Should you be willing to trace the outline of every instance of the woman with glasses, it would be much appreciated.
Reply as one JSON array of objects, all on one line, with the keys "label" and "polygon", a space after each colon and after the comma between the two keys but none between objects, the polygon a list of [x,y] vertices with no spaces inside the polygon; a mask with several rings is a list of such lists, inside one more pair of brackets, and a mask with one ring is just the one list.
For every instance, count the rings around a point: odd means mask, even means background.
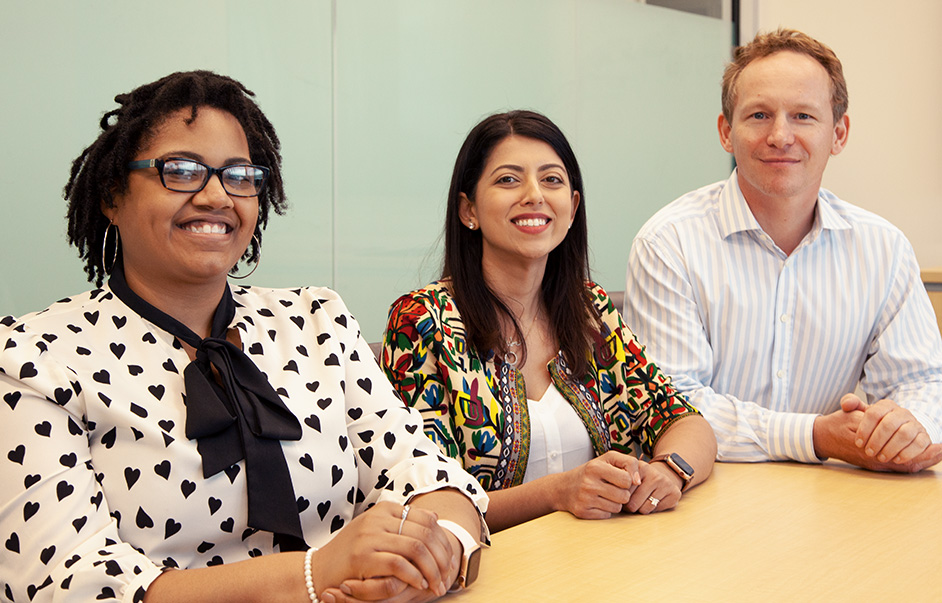
[{"label": "woman with glasses", "polygon": [[98,288],[60,301],[38,313],[0,319],[0,438],[6,451],[0,461],[0,531],[6,544],[0,552],[0,583],[8,600],[191,600],[256,601],[429,600],[473,581],[487,498],[473,479],[422,435],[419,414],[403,407],[374,361],[353,317],[336,294],[325,288],[267,289],[228,284],[235,266],[259,261],[263,231],[271,212],[285,212],[278,138],[246,88],[229,78],[201,71],[174,74],[114,98],[120,107],[102,117],[100,137],[74,161],[65,194],[68,204],[68,233]]},{"label": "woman with glasses", "polygon": [[461,461],[489,492],[488,526],[497,531],[559,509],[581,518],[605,518],[622,511],[646,514],[675,507],[685,489],[708,478],[717,447],[711,428],[650,360],[603,290],[589,279],[585,195],[578,163],[565,135],[545,116],[526,110],[490,116],[472,129],[458,154],[447,201],[442,279],[398,299],[390,310],[382,358],[384,370],[405,401],[423,413],[426,434],[447,454]]}]

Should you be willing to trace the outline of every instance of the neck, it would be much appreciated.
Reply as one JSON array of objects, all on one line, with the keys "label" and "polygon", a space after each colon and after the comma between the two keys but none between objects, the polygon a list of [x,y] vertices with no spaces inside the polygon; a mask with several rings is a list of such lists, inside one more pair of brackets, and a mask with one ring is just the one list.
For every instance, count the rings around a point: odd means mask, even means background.
[{"label": "neck", "polygon": [[522,329],[532,323],[539,312],[542,305],[541,287],[546,265],[544,257],[543,262],[514,263],[494,261],[489,261],[485,256],[482,260],[482,267],[485,281],[490,289],[499,297],[513,314]]},{"label": "neck", "polygon": [[176,319],[202,338],[210,337],[213,317],[225,289],[226,281],[196,284],[175,282],[175,283],[156,285],[143,278],[132,269],[125,267],[125,275],[128,287],[143,299],[158,309]]},{"label": "neck", "polygon": [[812,229],[814,223],[817,194],[768,199],[759,194],[749,194],[743,189],[743,195],[752,213],[763,230],[786,255],[790,255]]}]

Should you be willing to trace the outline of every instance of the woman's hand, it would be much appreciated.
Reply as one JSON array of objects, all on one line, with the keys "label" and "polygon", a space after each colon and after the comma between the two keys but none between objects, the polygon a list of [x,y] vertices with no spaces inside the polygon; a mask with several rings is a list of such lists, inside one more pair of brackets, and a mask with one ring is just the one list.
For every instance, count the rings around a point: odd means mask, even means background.
[{"label": "woman's hand", "polygon": [[628,512],[646,514],[670,509],[676,506],[681,497],[682,480],[674,471],[663,462],[648,463],[644,462],[638,462],[641,475],[641,483],[633,492],[628,502],[624,506],[624,510]]},{"label": "woman's hand", "polygon": [[[320,585],[341,585],[326,589],[321,597],[325,601],[416,601],[429,600],[444,594],[457,576],[458,562],[454,546],[460,555],[461,545],[436,523],[438,518],[435,513],[419,508],[411,507],[406,519],[402,522],[403,506],[382,501],[359,516],[337,534],[335,538],[313,555],[312,567],[315,589]],[[449,537],[455,540],[455,545],[450,542]]]},{"label": "woman's hand", "polygon": [[605,519],[622,511],[623,505],[627,504],[633,492],[642,482],[642,476],[639,470],[639,462],[635,457],[614,451],[610,451],[574,469],[558,475],[558,495],[554,504],[556,510],[564,510],[581,519]]}]

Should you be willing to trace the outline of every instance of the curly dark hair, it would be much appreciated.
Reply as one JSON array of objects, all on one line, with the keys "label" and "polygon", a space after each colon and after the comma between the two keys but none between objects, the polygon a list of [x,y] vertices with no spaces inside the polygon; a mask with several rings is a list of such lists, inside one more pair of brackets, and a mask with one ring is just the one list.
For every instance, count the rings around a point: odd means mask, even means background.
[{"label": "curly dark hair", "polygon": [[564,134],[550,119],[534,111],[517,110],[488,116],[470,131],[457,156],[447,201],[442,279],[450,278],[452,292],[466,326],[468,340],[480,354],[493,350],[506,355],[505,342],[500,335],[498,312],[508,318],[514,326],[518,339],[523,343],[522,358],[526,355],[525,339],[513,314],[485,283],[481,262],[483,245],[481,231],[464,227],[460,215],[460,197],[463,192],[473,203],[477,185],[491,152],[501,141],[512,135],[532,138],[549,144],[564,163],[573,192],[578,192],[581,200],[576,210],[573,222],[565,238],[549,255],[541,287],[542,298],[562,353],[572,373],[581,377],[588,368],[587,357],[595,342],[593,334],[601,320],[585,286],[590,279],[585,192],[580,169],[574,153]]},{"label": "curly dark hair", "polygon": [[101,132],[96,140],[73,161],[69,180],[64,189],[64,197],[68,202],[68,241],[77,248],[89,281],[100,287],[106,275],[102,259],[105,234],[110,222],[101,211],[102,204],[114,208],[114,194],[127,191],[129,172],[128,164],[170,114],[186,108],[190,109],[189,124],[196,119],[200,107],[210,107],[228,112],[238,120],[246,135],[252,163],[269,168],[270,174],[264,189],[259,196],[259,217],[252,242],[242,257],[244,261],[257,261],[262,234],[271,210],[283,215],[287,207],[281,171],[280,143],[272,125],[253,99],[254,93],[232,78],[203,70],[174,73],[114,98],[120,107],[104,114],[100,121]]}]

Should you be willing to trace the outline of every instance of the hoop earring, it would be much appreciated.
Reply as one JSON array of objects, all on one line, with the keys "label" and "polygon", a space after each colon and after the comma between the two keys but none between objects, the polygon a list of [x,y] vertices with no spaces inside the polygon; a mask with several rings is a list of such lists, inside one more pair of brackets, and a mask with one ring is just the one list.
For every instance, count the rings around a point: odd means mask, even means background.
[{"label": "hoop earring", "polygon": [[[120,240],[120,236],[118,228],[111,220],[104,234],[102,246],[101,263],[102,273],[109,276],[112,270],[113,270],[117,260]],[[108,235],[112,227],[114,227],[115,239],[113,256],[111,269],[108,269],[105,262],[108,237]]]},{"label": "hoop earring", "polygon": [[230,278],[239,280],[247,278],[253,274],[257,269],[260,263],[261,255],[261,246],[259,241],[253,233],[252,239],[255,241],[258,252],[257,259],[255,265],[250,272],[244,275],[239,276],[229,273]]}]

